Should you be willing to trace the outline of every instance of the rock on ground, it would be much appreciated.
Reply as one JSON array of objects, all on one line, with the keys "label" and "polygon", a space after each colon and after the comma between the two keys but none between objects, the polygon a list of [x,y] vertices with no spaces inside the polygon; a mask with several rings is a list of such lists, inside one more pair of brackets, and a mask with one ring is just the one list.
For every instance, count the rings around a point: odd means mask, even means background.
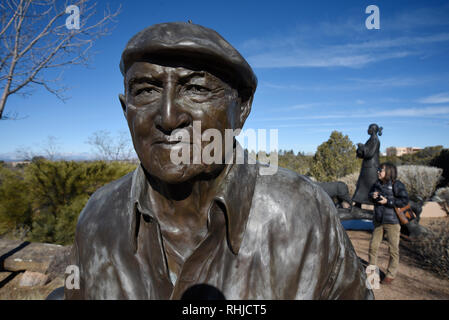
[{"label": "rock on ground", "polygon": [[32,243],[14,240],[0,239],[0,300],[44,299],[55,289],[64,285],[64,274],[69,261],[71,246],[64,246],[42,243]]},{"label": "rock on ground", "polygon": [[42,286],[46,284],[48,280],[48,275],[37,272],[27,271],[25,271],[21,276],[19,284],[19,286],[23,287]]},{"label": "rock on ground", "polygon": [[70,247],[52,244],[40,243],[33,243],[0,239],[0,269],[10,271],[22,271],[24,270],[45,273],[49,270],[50,266],[57,269],[57,267],[66,261],[70,252]]}]

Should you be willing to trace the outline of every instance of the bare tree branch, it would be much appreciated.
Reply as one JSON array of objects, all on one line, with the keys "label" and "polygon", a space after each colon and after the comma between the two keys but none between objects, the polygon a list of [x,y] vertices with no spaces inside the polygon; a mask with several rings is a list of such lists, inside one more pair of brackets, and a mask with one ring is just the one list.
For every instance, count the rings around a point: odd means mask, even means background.
[{"label": "bare tree branch", "polygon": [[109,131],[101,130],[93,133],[88,139],[87,144],[91,145],[94,149],[99,159],[104,160],[110,161],[131,160],[136,157],[133,149],[129,133],[121,131],[114,137],[111,136]]},{"label": "bare tree branch", "polygon": [[43,157],[49,160],[53,161],[57,159],[57,158],[61,158],[60,146],[59,139],[54,136],[48,136],[43,144],[41,144],[40,151],[37,152],[33,150],[33,147],[27,146],[21,146],[15,149],[15,153],[17,159],[32,161],[31,160],[36,157]]},{"label": "bare tree branch", "polygon": [[[97,39],[108,34],[109,31],[107,27],[119,13],[120,7],[114,12],[110,12],[108,8],[100,17],[96,10],[97,4],[89,0],[79,0],[71,4],[79,8],[79,29],[69,28],[66,18],[70,17],[66,12],[68,2],[63,3],[59,0],[5,0],[0,5],[0,87],[2,91],[0,99],[0,120],[3,114],[8,97],[14,94],[30,94],[22,92],[26,88],[32,86],[41,86],[62,100],[66,99],[62,93],[66,91],[67,87],[56,88],[61,85],[61,81],[54,82],[47,71],[71,65],[80,64],[87,65],[91,57],[90,50]],[[59,86],[51,86],[52,82]]]},{"label": "bare tree branch", "polygon": [[42,148],[45,154],[45,158],[46,158],[52,161],[56,159],[56,158],[60,156],[60,146],[58,140],[58,138],[54,136],[48,136],[47,139]]}]

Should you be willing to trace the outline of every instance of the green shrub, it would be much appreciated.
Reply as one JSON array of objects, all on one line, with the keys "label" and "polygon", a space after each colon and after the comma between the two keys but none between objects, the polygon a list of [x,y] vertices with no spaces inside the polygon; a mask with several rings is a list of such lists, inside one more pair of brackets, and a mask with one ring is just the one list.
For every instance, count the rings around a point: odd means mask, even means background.
[{"label": "green shrub", "polygon": [[[56,243],[55,234],[55,226],[57,222],[57,213],[53,212],[48,209],[36,210],[33,215],[31,231],[29,235],[28,240],[36,242]],[[60,244],[65,244],[64,242]]]},{"label": "green shrub", "polygon": [[24,174],[23,170],[10,169],[5,166],[0,166],[0,234],[12,233],[17,229],[23,229],[31,225],[32,208],[31,207],[31,200],[29,196],[27,183],[24,178]]},{"label": "green shrub", "polygon": [[289,151],[284,151],[280,150],[278,157],[278,166],[289,169],[303,175],[307,175],[309,173],[313,158],[312,156],[307,156],[302,153],[294,154],[293,150]]},{"label": "green shrub", "polygon": [[14,229],[27,227],[23,230],[31,230],[28,235],[28,239],[32,241],[66,244],[72,244],[78,216],[90,196],[100,187],[122,176],[135,169],[136,165],[131,163],[98,161],[92,162],[58,161],[50,161],[43,159],[34,159],[31,164],[22,170],[8,169],[4,167],[0,167],[0,231],[6,232]]}]

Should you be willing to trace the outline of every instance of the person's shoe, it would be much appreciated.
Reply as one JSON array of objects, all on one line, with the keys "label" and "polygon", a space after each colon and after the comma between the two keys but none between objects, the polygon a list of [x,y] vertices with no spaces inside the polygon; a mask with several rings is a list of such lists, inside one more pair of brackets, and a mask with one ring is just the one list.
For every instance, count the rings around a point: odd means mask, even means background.
[{"label": "person's shoe", "polygon": [[381,283],[384,284],[390,284],[392,283],[394,279],[389,277],[385,277]]}]

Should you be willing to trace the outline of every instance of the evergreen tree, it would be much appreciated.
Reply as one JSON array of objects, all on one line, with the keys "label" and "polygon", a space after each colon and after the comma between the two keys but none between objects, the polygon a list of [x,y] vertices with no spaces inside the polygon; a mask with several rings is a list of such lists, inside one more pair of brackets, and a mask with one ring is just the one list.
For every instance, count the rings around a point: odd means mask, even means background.
[{"label": "evergreen tree", "polygon": [[333,131],[330,136],[330,138],[319,146],[313,159],[313,163],[311,167],[311,174],[319,181],[334,181],[355,171],[359,168],[360,162],[356,157],[356,148],[347,135],[344,136],[341,132]]}]

